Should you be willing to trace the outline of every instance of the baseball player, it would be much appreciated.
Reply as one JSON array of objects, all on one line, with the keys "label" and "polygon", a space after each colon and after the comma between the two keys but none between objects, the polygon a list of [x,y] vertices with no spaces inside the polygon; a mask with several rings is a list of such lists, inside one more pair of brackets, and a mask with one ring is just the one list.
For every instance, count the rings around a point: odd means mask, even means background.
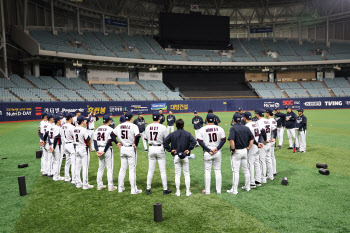
[{"label": "baseball player", "polygon": [[[260,109],[259,109],[255,111],[255,116],[259,119],[257,122],[258,126],[263,138],[263,146],[264,147],[259,150],[259,156],[262,176],[261,183],[267,183],[267,178],[271,180],[273,180],[273,173],[271,155],[271,127],[270,122],[266,119],[264,117],[264,110]],[[268,171],[268,176],[267,173],[267,169]]]},{"label": "baseball player", "polygon": [[[86,121],[86,128],[88,131],[90,138],[92,139],[94,138],[93,134],[95,129],[95,121],[96,123],[99,119],[97,115],[95,113],[91,112],[88,116],[87,120]],[[95,148],[91,148],[91,151],[95,151]]]},{"label": "baseball player", "polygon": [[[40,149],[41,151],[45,150],[43,148],[44,142],[43,137],[45,133],[45,131],[44,130],[42,134],[42,128],[44,128],[44,125],[47,124],[47,112],[42,112],[41,117],[42,121],[41,119],[38,130],[38,134],[40,139],[39,146],[40,144]],[[40,171],[43,175],[44,167],[44,160],[42,156],[41,161],[41,169]]]},{"label": "baseball player", "polygon": [[[237,108],[239,109],[235,112],[241,115],[241,116],[243,120],[244,115],[243,117],[244,112],[243,114],[243,109],[241,108]],[[242,120],[241,123],[243,125],[247,124],[245,122],[245,121]],[[234,124],[234,121],[232,118],[231,126],[235,125]]]},{"label": "baseball player", "polygon": [[216,184],[216,190],[217,194],[221,194],[222,179],[221,170],[221,147],[226,143],[226,138],[224,130],[219,126],[214,125],[214,118],[215,120],[214,114],[208,114],[206,118],[207,122],[208,122],[206,126],[202,127],[199,131],[197,138],[198,143],[203,149],[203,161],[205,173],[205,188],[202,192],[208,195],[210,194],[211,172],[212,166],[215,172]]},{"label": "baseball player", "polygon": [[264,147],[262,143],[257,143],[259,142],[259,138],[261,135],[261,133],[258,126],[256,122],[252,121],[252,117],[250,112],[246,112],[243,114],[243,118],[246,123],[245,126],[247,126],[250,130],[254,137],[254,141],[252,146],[248,152],[248,167],[250,174],[250,188],[256,188],[257,185],[261,186],[261,171],[259,159],[259,148],[260,148]]},{"label": "baseball player", "polygon": [[[73,117],[71,113],[67,113],[66,116],[66,123],[62,126],[60,136],[61,134],[61,138],[64,143],[64,154],[66,155],[65,172],[65,181],[66,183],[70,182],[74,185],[76,184],[75,182],[76,178],[75,174],[76,164],[76,160],[74,144],[74,126],[72,125]],[[71,171],[72,179],[71,179],[69,171],[71,168]]]},{"label": "baseball player", "polygon": [[167,117],[167,128],[169,132],[170,130],[170,133],[174,132],[174,124],[176,120],[176,118],[173,114],[172,109],[171,111],[170,109],[169,114]]},{"label": "baseball player", "polygon": [[66,122],[66,118],[67,112],[63,112],[62,114],[61,125],[62,127]]},{"label": "baseball player", "polygon": [[163,144],[164,139],[168,136],[169,130],[163,125],[159,123],[160,119],[160,115],[159,112],[155,112],[152,117],[154,122],[147,126],[145,132],[145,138],[149,145],[149,151],[148,155],[149,161],[149,166],[147,178],[147,186],[146,193],[147,195],[151,194],[151,185],[156,164],[158,161],[163,188],[163,195],[168,195],[173,191],[168,189],[167,185],[166,162],[166,154],[164,149]]},{"label": "baseball player", "polygon": [[240,114],[236,113],[234,116],[234,126],[231,127],[228,140],[230,141],[231,159],[231,165],[233,174],[233,178],[232,189],[226,191],[234,195],[238,194],[239,174],[239,168],[241,167],[243,173],[245,177],[245,184],[242,188],[243,190],[250,191],[250,174],[247,166],[247,156],[248,152],[253,145],[254,137],[249,128],[240,124],[242,119]]},{"label": "baseball player", "polygon": [[299,115],[296,120],[296,127],[298,131],[298,136],[300,141],[300,145],[299,152],[301,153],[305,153],[306,151],[306,139],[307,121],[307,117],[303,114],[304,112],[303,108],[298,110],[298,115]]},{"label": "baseball player", "polygon": [[271,126],[271,151],[270,149],[271,156],[272,168],[273,172],[273,176],[275,176],[277,175],[276,166],[275,149],[276,142],[275,140],[277,136],[277,123],[274,118],[273,115],[273,109],[267,109],[266,112],[267,119],[268,119]]},{"label": "baseball player", "polygon": [[46,173],[48,178],[53,178],[53,173],[52,169],[53,157],[52,153],[53,149],[52,147],[53,141],[53,135],[54,117],[52,114],[48,114],[47,117],[48,122],[47,123],[47,128],[46,132],[44,136],[45,147],[44,147],[46,152],[45,169]]},{"label": "baseball player", "polygon": [[72,123],[76,128],[77,124],[77,119],[81,114],[82,113],[78,110],[76,110],[75,113],[76,114],[74,118],[73,116],[73,120]]},{"label": "baseball player", "polygon": [[127,109],[124,109],[123,114],[120,118],[120,124],[124,123],[126,121],[125,116],[126,113],[128,112]]},{"label": "baseball player", "polygon": [[281,149],[283,146],[283,139],[285,127],[285,116],[287,116],[283,113],[281,113],[279,108],[275,108],[275,120],[277,123],[277,129],[278,147]]},{"label": "baseball player", "polygon": [[165,117],[163,113],[163,110],[161,109],[159,110],[160,116],[160,122],[158,123],[163,124],[164,120],[165,122]]},{"label": "baseball player", "polygon": [[110,125],[112,119],[111,119],[110,115],[103,115],[103,125],[97,128],[94,134],[94,146],[97,153],[99,164],[97,175],[97,190],[101,190],[107,187],[104,185],[102,179],[105,168],[107,168],[108,191],[114,191],[118,188],[114,186],[113,181],[114,154],[113,153],[111,134],[113,130],[109,125]]},{"label": "baseball player", "polygon": [[53,180],[56,181],[65,180],[63,179],[65,178],[60,176],[61,166],[63,154],[60,131],[61,131],[61,117],[59,116],[55,116],[54,120],[54,124],[52,133],[53,143],[53,150],[52,148],[53,156]]},{"label": "baseball player", "polygon": [[[214,125],[216,125],[220,126],[221,121],[219,117],[215,115],[214,115],[215,117],[214,121]],[[213,111],[214,110],[210,109],[208,111],[208,115],[210,113],[214,114]],[[207,120],[206,119],[205,124],[207,124]]]},{"label": "baseball player", "polygon": [[[81,115],[77,117],[77,121],[76,123],[77,125],[74,130],[74,143],[76,147],[76,187],[78,188],[82,188],[85,190],[93,188],[94,186],[89,184],[88,181],[88,171],[90,159],[90,154],[91,140],[87,129],[83,127],[85,123],[85,119],[86,120],[84,116]],[[81,177],[80,175],[82,169],[82,173],[83,181],[81,181]]]},{"label": "baseball player", "polygon": [[[126,122],[118,125],[113,131],[111,135],[113,141],[119,145],[120,149],[121,165],[119,174],[118,179],[118,188],[119,188],[118,192],[122,192],[125,190],[124,185],[124,181],[128,164],[129,166],[129,179],[131,187],[131,194],[138,194],[143,192],[137,189],[136,178],[137,153],[136,152],[140,137],[139,129],[136,125],[132,123],[133,115],[131,112],[127,112],[125,115]],[[120,140],[120,144],[116,140],[116,136]]]},{"label": "baseball player", "polygon": [[[181,168],[183,171],[185,179],[186,191],[186,196],[189,196],[193,193],[190,192],[190,180],[189,161],[188,156],[190,156],[190,152],[196,145],[196,141],[194,137],[188,132],[184,130],[184,121],[181,119],[177,119],[176,124],[177,130],[167,136],[164,140],[163,145],[164,143],[164,148],[174,156],[175,174],[176,196],[180,196],[180,186]],[[169,145],[171,142],[171,146]]]},{"label": "baseball player", "polygon": [[133,124],[137,125],[139,129],[140,134],[142,139],[143,145],[145,152],[148,152],[147,141],[146,143],[145,136],[145,123],[146,125],[144,118],[143,119],[143,114],[144,113],[140,112],[139,111],[138,118],[136,118],[133,122]]},{"label": "baseball player", "polygon": [[[203,126],[203,124],[204,122],[202,117],[198,116],[198,112],[196,111],[194,111],[194,116],[192,120],[192,124],[194,125],[195,133],[195,137],[197,140],[199,131]],[[197,146],[199,145],[197,141]]]},{"label": "baseball player", "polygon": [[287,107],[286,119],[286,123],[287,133],[289,141],[289,148],[287,149],[294,149],[293,144],[293,138],[295,141],[296,148],[298,151],[299,147],[299,142],[297,137],[296,136],[296,120],[297,116],[296,115],[291,109],[291,107]]}]

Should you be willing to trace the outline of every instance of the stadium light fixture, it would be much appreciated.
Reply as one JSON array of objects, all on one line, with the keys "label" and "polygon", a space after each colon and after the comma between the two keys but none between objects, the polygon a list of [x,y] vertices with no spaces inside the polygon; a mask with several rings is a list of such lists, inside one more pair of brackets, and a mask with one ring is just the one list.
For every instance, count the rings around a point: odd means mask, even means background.
[{"label": "stadium light fixture", "polygon": [[149,71],[157,71],[157,67],[153,66],[149,68]]},{"label": "stadium light fixture", "polygon": [[78,59],[76,63],[73,63],[73,66],[78,67],[82,67],[82,65],[83,64],[79,63]]},{"label": "stadium light fixture", "polygon": [[339,65],[336,65],[332,67],[334,68],[332,69],[339,70],[340,72],[341,68]]}]

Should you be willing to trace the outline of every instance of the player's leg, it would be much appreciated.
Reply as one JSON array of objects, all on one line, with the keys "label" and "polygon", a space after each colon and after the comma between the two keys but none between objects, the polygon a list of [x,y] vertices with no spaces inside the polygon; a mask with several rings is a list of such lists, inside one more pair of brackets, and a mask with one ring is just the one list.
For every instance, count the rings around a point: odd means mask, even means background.
[{"label": "player's leg", "polygon": [[82,168],[83,184],[83,188],[84,190],[89,189],[94,187],[88,183],[88,176],[89,160],[89,156],[90,158],[88,148],[86,148],[84,152],[84,150],[81,151],[82,164]]},{"label": "player's leg", "polygon": [[266,161],[267,177],[267,179],[272,180],[274,179],[273,174],[272,158],[271,153],[271,143],[266,143],[268,144],[264,145],[265,152],[266,158],[265,156]]},{"label": "player's leg", "polygon": [[221,152],[217,152],[216,156],[213,160],[213,167],[215,175],[216,181],[216,190],[217,194],[221,194],[222,181],[221,166],[221,158],[222,160]]},{"label": "player's leg", "polygon": [[293,137],[293,132],[295,133],[295,130],[293,129],[287,129],[287,134],[289,142],[289,148],[293,148],[293,138],[295,138],[295,135]]},{"label": "player's leg", "polygon": [[58,147],[60,152],[59,158],[58,171],[58,175],[60,180],[64,180],[64,177],[61,176],[61,171],[63,156],[64,151],[63,149],[63,145],[58,145],[56,148]]},{"label": "player's leg", "polygon": [[106,151],[105,156],[105,162],[107,170],[107,176],[108,186],[108,190],[110,190],[111,191],[117,189],[114,186],[113,179],[113,175],[114,161],[113,150],[114,149],[110,148]]},{"label": "player's leg", "polygon": [[149,162],[149,167],[147,177],[147,188],[145,189],[149,190],[151,189],[151,185],[155,168],[156,166],[157,161],[155,151],[153,146],[151,146],[149,150],[149,156],[148,154]]},{"label": "player's leg", "polygon": [[174,125],[172,126],[170,126],[170,133],[174,132]]},{"label": "player's leg", "polygon": [[[261,183],[266,183],[266,149],[264,148],[260,148],[259,151],[259,158],[261,174]],[[264,147],[266,146],[265,144]]]},{"label": "player's leg", "polygon": [[[167,183],[166,165],[166,156],[164,151],[161,151],[159,154],[157,161],[158,161],[159,168],[162,182],[163,188],[163,190],[168,190]],[[163,150],[163,148],[160,149]]]},{"label": "player's leg", "polygon": [[280,127],[278,127],[277,130],[278,146],[281,148],[283,145],[283,133],[284,131],[282,126]]},{"label": "player's leg", "polygon": [[190,178],[189,163],[189,159],[187,155],[181,162],[182,162],[182,167],[185,179],[186,191],[186,196],[190,196],[191,195],[190,188]]},{"label": "player's leg", "polygon": [[254,176],[255,172],[255,154],[257,153],[258,149],[256,145],[253,145],[249,151],[247,159],[248,157],[247,163],[248,169],[250,173],[250,184],[251,186],[255,186],[255,180]]},{"label": "player's leg", "polygon": [[238,193],[239,175],[239,171],[241,160],[241,156],[242,154],[240,150],[236,150],[232,156],[231,154],[231,166],[233,175],[232,184],[232,189],[227,191],[227,192],[232,194],[236,194]]},{"label": "player's leg", "polygon": [[48,177],[52,178],[53,176],[53,153],[48,152],[48,156],[47,167],[47,171]]},{"label": "player's leg", "polygon": [[296,148],[299,148],[300,149],[299,141],[298,136],[298,132],[299,130],[298,129],[294,129],[295,141]]},{"label": "player's leg", "polygon": [[305,152],[306,150],[306,131],[298,131],[300,142],[300,152]]},{"label": "player's leg", "polygon": [[48,174],[48,168],[47,164],[48,158],[48,147],[45,145],[43,148],[43,152],[41,160],[42,160],[42,167],[43,165],[42,169],[43,173],[42,171],[43,176],[47,176]]},{"label": "player's leg", "polygon": [[55,150],[53,152],[53,163],[52,168],[53,180],[55,181],[59,181],[59,168],[60,160],[59,162],[61,153],[59,146],[56,146]]},{"label": "player's leg", "polygon": [[118,177],[118,186],[119,192],[123,192],[124,190],[124,181],[128,164],[128,160],[126,156],[128,155],[124,154],[123,150],[121,149],[120,153],[120,157],[121,165]]},{"label": "player's leg", "polygon": [[77,168],[76,170],[76,164],[77,160],[76,149],[74,145],[73,148],[73,152],[71,154],[71,166],[72,182],[71,182],[74,186],[76,183],[76,178],[77,180],[76,172]]},{"label": "player's leg", "polygon": [[213,163],[211,156],[208,152],[204,152],[203,161],[204,168],[205,174],[204,172],[205,184],[205,188],[204,190],[206,195],[210,194],[211,178],[211,171]]},{"label": "player's leg", "polygon": [[141,136],[142,138],[143,146],[145,151],[147,151],[148,150],[147,143],[145,139],[145,132],[142,132]]},{"label": "player's leg", "polygon": [[176,195],[179,196],[180,196],[180,185],[181,169],[180,159],[177,154],[176,156],[175,154],[174,158],[174,162],[175,176]]},{"label": "player's leg", "polygon": [[261,177],[262,175],[260,161],[260,155],[259,153],[260,149],[257,149],[254,155],[254,162],[255,178],[255,184],[253,185],[260,186],[261,184]]},{"label": "player's leg", "polygon": [[71,180],[70,174],[69,172],[71,164],[71,154],[68,150],[69,148],[68,143],[65,147],[65,149],[64,153],[66,154],[65,169],[64,175],[65,179],[65,182],[70,182]]},{"label": "player's leg", "polygon": [[137,161],[136,155],[134,151],[129,151],[129,154],[127,158],[128,159],[129,171],[129,180],[131,187],[131,194],[138,194],[138,192],[136,184],[136,159]]},{"label": "player's leg", "polygon": [[104,187],[102,177],[103,179],[104,168],[105,170],[106,164],[106,154],[103,155],[99,157],[98,158],[99,166],[98,168],[96,182],[97,180],[97,189],[100,190]]},{"label": "player's leg", "polygon": [[[83,153],[84,148],[80,148],[78,147],[76,148],[75,161],[75,177],[74,182],[77,188],[81,188],[83,187],[83,183],[81,179],[82,161],[83,155],[84,157],[84,151]],[[73,180],[72,183],[73,185]]]},{"label": "player's leg", "polygon": [[247,150],[245,149],[241,150],[243,151],[241,159],[241,168],[245,178],[245,184],[244,188],[246,191],[250,191],[250,175],[247,165]]},{"label": "player's leg", "polygon": [[272,168],[273,174],[274,176],[277,172],[276,169],[276,163],[275,152],[275,148],[276,142],[277,141],[271,143],[271,154]]}]

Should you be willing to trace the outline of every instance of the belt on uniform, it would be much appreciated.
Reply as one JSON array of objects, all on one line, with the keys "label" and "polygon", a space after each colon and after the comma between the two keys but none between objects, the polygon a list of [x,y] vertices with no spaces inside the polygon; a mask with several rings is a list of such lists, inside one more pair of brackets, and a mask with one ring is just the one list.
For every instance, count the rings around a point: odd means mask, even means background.
[{"label": "belt on uniform", "polygon": [[123,145],[123,147],[132,147],[132,145]]},{"label": "belt on uniform", "polygon": [[67,144],[72,143],[74,142],[65,142]]},{"label": "belt on uniform", "polygon": [[93,129],[87,129],[90,130],[95,130]]},{"label": "belt on uniform", "polygon": [[153,145],[149,145],[152,146],[158,146],[158,147],[163,145],[161,144],[157,144]]}]

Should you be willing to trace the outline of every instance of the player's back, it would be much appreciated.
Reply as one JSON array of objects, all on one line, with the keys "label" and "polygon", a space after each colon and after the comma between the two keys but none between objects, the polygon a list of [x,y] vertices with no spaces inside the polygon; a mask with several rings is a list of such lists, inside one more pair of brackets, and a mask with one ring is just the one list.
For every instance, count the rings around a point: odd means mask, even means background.
[{"label": "player's back", "polygon": [[261,133],[258,126],[256,122],[251,121],[249,122],[244,126],[247,126],[250,130],[254,136],[254,137],[257,143],[259,141],[259,137]]},{"label": "player's back", "polygon": [[257,121],[260,131],[264,129],[265,130],[267,139],[265,140],[269,141],[271,138],[271,125],[269,120],[264,118],[262,118],[258,120],[258,123]]},{"label": "player's back", "polygon": [[62,137],[65,143],[70,143],[74,142],[74,127],[71,123],[67,123],[62,126],[62,132],[61,139]]},{"label": "player's back", "polygon": [[221,140],[226,138],[224,130],[219,126],[215,125],[206,125],[200,129],[199,136],[198,136],[201,141],[202,139],[204,143],[209,149],[215,148],[219,146]]},{"label": "player's back", "polygon": [[119,140],[123,145],[124,146],[129,146],[135,144],[135,138],[138,134],[139,136],[139,131],[138,126],[130,122],[125,122],[123,123],[118,125],[113,131],[113,133],[117,136]]},{"label": "player's back", "polygon": [[271,131],[275,130],[276,128],[277,130],[277,123],[275,119],[274,118],[270,118],[267,120],[269,120],[271,127]]},{"label": "player's back", "polygon": [[99,147],[104,147],[111,138],[110,136],[113,130],[112,128],[106,125],[101,125],[101,126],[97,128],[94,134],[94,141],[96,141]]},{"label": "player's back", "polygon": [[76,126],[74,130],[74,143],[77,147],[82,146],[87,146],[87,139],[89,138],[88,134],[87,129],[81,126]]},{"label": "player's back", "polygon": [[163,125],[158,123],[151,123],[151,124],[147,126],[145,131],[146,135],[145,136],[150,146],[151,145],[161,145],[163,144],[163,140],[168,136],[168,131],[166,127],[166,126]]}]

